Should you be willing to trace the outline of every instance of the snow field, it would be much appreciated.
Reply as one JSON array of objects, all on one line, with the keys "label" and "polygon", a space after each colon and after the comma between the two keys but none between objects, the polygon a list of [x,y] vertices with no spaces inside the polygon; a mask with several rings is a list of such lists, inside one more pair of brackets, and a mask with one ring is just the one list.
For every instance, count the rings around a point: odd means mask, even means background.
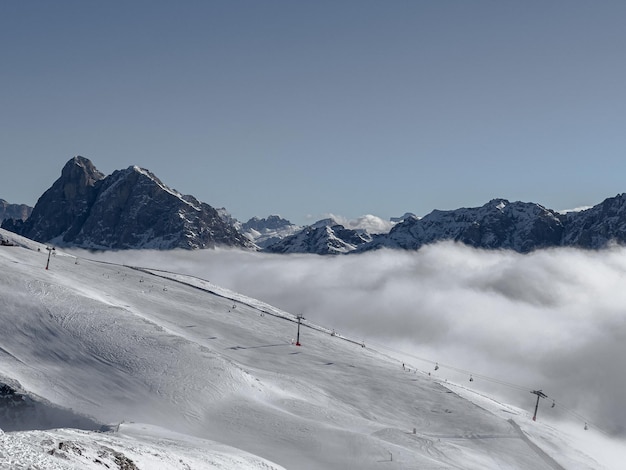
[{"label": "snow field", "polygon": [[[485,398],[451,385],[447,386],[422,373],[406,373],[398,361],[323,331],[301,327],[301,348],[291,344],[297,330],[292,315],[193,277],[158,272],[159,276],[122,266],[57,255],[45,272],[45,254],[14,247],[0,250],[0,266],[5,274],[0,280],[0,305],[6,328],[0,344],[0,372],[7,380],[18,381],[23,391],[101,423],[115,425],[124,422],[117,433],[97,433],[72,430],[34,431],[6,433],[5,461],[36,469],[37,457],[63,464],[40,443],[50,438],[55,446],[63,439],[86,447],[82,454],[96,458],[100,444],[126,455],[140,468],[175,468],[177,457],[193,468],[387,469],[592,468],[616,468],[613,461],[606,462],[553,429],[531,422],[528,413],[509,408],[505,414]],[[80,462],[81,455],[65,450],[70,462]],[[161,445],[160,433],[169,434],[173,444]],[[224,453],[213,442],[224,444]]]}]

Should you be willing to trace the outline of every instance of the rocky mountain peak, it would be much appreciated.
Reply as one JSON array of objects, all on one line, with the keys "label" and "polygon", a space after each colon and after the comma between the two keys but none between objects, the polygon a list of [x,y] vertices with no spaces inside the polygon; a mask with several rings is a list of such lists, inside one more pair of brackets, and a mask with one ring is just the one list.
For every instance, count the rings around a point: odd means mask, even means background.
[{"label": "rocky mountain peak", "polygon": [[605,247],[611,243],[626,244],[626,194],[622,193],[607,199],[595,206],[579,212],[570,212],[566,214],[567,225],[568,229],[563,240],[564,245],[596,249]]},{"label": "rocky mountain peak", "polygon": [[3,199],[0,199],[0,223],[6,219],[14,219],[18,221],[25,221],[29,217],[32,212],[32,207],[24,204],[12,204],[8,202]]},{"label": "rocky mountain peak", "polygon": [[403,216],[399,217],[392,217],[388,220],[393,223],[398,223],[403,221],[409,218],[414,218],[418,219],[419,217],[415,214],[411,212],[406,212]]},{"label": "rocky mountain peak", "polygon": [[241,225],[242,232],[261,248],[271,245],[299,231],[302,227],[296,225],[278,215],[271,215],[265,218],[253,217]]},{"label": "rocky mountain peak", "polygon": [[105,176],[97,170],[90,160],[81,156],[76,156],[68,161],[64,166],[61,172],[61,176],[53,184],[38,200],[29,218],[22,224],[11,221],[7,221],[3,226],[31,239],[39,241],[48,241],[58,237],[75,235],[88,215],[89,209],[96,196],[96,186]]},{"label": "rocky mountain peak", "polygon": [[61,178],[67,180],[75,180],[82,181],[86,185],[92,185],[97,181],[104,178],[106,176],[99,171],[89,159],[82,156],[75,156],[66,163],[63,168],[61,174]]},{"label": "rocky mountain peak", "polygon": [[36,241],[53,243],[63,246],[77,246],[85,248],[108,249],[152,248],[160,249],[181,248],[203,248],[218,245],[245,247],[254,246],[242,234],[222,220],[214,208],[189,196],[184,196],[169,188],[148,170],[135,166],[104,176],[89,159],[78,156],[68,161],[61,172],[61,176],[40,198],[28,220],[23,225],[14,224],[8,228]]}]

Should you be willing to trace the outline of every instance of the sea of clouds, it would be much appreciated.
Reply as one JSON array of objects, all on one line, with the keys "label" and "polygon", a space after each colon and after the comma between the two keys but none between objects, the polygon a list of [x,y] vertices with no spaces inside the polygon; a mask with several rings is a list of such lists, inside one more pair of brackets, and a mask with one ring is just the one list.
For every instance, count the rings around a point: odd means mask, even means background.
[{"label": "sea of clouds", "polygon": [[[536,397],[528,392],[540,389],[550,397],[542,404],[540,412],[587,422],[607,432],[621,434],[626,433],[626,379],[623,362],[626,357],[626,249],[617,247],[600,251],[565,249],[542,250],[524,255],[508,251],[484,251],[453,243],[439,243],[412,252],[384,250],[356,255],[327,256],[307,255],[273,255],[234,250],[108,252],[83,256],[195,275],[222,286],[261,300],[295,314],[303,314],[307,320],[331,328],[390,354],[409,365],[454,381],[467,380],[469,373],[475,375],[471,387],[494,394],[508,402],[532,411]],[[432,366],[435,361],[441,365],[436,373]],[[551,409],[552,399],[558,405]]]}]

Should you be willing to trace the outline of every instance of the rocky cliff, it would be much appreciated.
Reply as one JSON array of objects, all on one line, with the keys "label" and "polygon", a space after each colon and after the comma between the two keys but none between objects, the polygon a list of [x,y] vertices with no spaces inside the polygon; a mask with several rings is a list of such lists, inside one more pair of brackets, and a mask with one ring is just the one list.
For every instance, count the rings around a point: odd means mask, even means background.
[{"label": "rocky cliff", "polygon": [[189,196],[184,196],[169,188],[148,170],[133,166],[106,176],[97,170],[91,161],[86,158],[78,156],[67,162],[62,171],[61,176],[39,199],[30,217],[24,222],[6,221],[3,227],[35,240],[65,246],[73,246],[92,249],[120,249],[143,248],[165,249],[180,248],[205,248],[219,245],[242,247],[252,247],[251,243],[233,227],[224,222],[214,208]]}]

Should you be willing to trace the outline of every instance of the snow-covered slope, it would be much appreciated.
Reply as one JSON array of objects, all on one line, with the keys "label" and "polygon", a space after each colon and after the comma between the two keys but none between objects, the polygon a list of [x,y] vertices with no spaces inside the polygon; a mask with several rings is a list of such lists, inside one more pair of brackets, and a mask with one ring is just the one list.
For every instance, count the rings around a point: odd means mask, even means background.
[{"label": "snow-covered slope", "polygon": [[[200,468],[378,469],[511,468],[527,469],[618,468],[622,465],[579,445],[593,430],[563,435],[552,425],[532,421],[528,411],[502,405],[409,365],[380,353],[357,338],[347,338],[303,320],[299,346],[292,344],[298,330],[295,315],[221,288],[196,277],[79,259],[59,251],[45,270],[47,250],[4,231],[2,235],[23,246],[0,247],[0,312],[4,329],[0,342],[0,380],[35,401],[112,428],[107,432],[48,429],[67,424],[30,420],[28,428],[0,436],[3,443],[0,462],[6,468],[105,468],[96,459],[112,468],[135,468],[120,464],[130,460],[137,469]],[[20,422],[19,410],[4,413],[0,427]]]}]

